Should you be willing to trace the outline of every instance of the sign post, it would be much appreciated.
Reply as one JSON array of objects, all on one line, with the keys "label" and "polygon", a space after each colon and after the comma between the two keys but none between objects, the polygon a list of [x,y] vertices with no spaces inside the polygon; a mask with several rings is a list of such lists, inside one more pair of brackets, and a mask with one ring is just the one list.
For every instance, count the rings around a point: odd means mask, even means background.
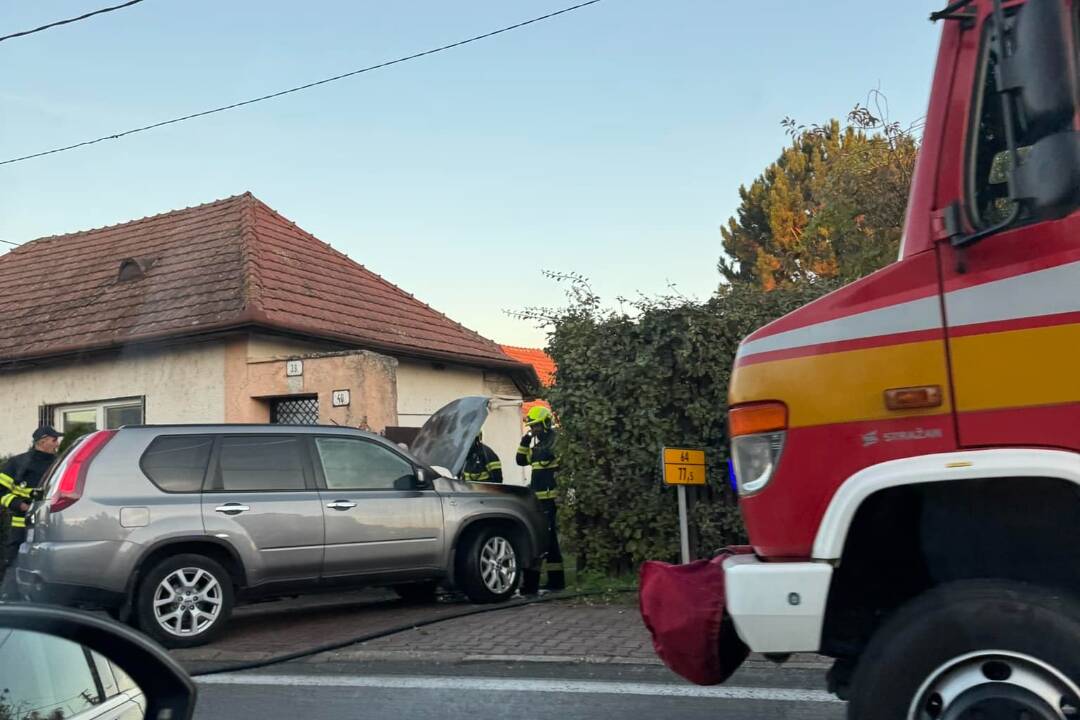
[{"label": "sign post", "polygon": [[704,451],[699,449],[663,447],[661,454],[661,461],[663,480],[666,485],[674,485],[677,489],[680,533],[681,562],[685,564],[690,563],[689,528],[686,489],[687,485],[704,485],[706,481],[706,464]]}]

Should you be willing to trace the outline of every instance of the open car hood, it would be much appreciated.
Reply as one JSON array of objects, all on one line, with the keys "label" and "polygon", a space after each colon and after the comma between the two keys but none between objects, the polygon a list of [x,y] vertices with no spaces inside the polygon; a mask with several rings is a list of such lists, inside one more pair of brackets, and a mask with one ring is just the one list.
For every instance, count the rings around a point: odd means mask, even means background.
[{"label": "open car hood", "polygon": [[440,409],[428,419],[410,446],[410,452],[419,460],[429,466],[437,466],[449,470],[455,477],[459,477],[464,467],[470,447],[479,433],[489,413],[489,397],[469,396],[454,401]]}]

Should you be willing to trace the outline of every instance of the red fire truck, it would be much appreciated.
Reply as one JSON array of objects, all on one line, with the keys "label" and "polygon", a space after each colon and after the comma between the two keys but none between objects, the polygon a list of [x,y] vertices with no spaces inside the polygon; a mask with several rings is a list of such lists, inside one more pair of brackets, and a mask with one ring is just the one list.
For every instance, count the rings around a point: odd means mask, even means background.
[{"label": "red fire truck", "polygon": [[[751,548],[710,563],[725,621],[690,611],[680,622],[718,636],[705,673],[686,673],[699,682],[720,681],[745,657],[745,647],[781,660],[792,652],[816,652],[835,659],[829,681],[855,718],[1063,718],[1080,716],[1080,136],[1077,106],[1080,0],[959,0],[933,16],[943,31],[923,139],[910,196],[899,261],[763,327],[742,341],[730,387],[731,456]],[[643,584],[642,608],[673,605],[680,576]],[[687,654],[679,635],[653,627],[660,655]]]}]

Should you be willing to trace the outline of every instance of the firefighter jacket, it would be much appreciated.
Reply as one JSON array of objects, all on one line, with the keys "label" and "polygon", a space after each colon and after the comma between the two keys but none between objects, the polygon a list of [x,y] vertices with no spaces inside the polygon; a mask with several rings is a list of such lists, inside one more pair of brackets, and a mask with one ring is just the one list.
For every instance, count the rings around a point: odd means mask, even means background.
[{"label": "firefighter jacket", "polygon": [[482,482],[503,483],[502,465],[497,454],[488,446],[477,440],[470,449],[463,472],[463,480],[475,482]]},{"label": "firefighter jacket", "polygon": [[11,458],[0,471],[0,501],[10,521],[10,528],[21,529],[26,527],[26,513],[17,509],[20,503],[31,504],[33,491],[39,487],[45,474],[57,456],[36,449],[32,449],[27,452]]},{"label": "firefighter jacket", "polygon": [[556,453],[557,432],[551,429],[545,429],[535,433],[531,433],[522,438],[521,446],[517,449],[516,460],[517,465],[531,467],[531,479],[530,486],[539,500],[554,500],[557,496],[556,474],[559,468],[559,460]]}]

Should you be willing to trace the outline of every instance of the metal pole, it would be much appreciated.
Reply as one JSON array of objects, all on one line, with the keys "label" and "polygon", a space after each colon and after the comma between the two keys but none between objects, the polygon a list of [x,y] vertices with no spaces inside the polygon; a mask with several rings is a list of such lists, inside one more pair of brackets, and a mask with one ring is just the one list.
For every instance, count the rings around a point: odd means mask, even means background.
[{"label": "metal pole", "polygon": [[680,533],[681,563],[688,564],[690,560],[688,516],[686,494],[686,485],[678,485],[677,489]]}]

